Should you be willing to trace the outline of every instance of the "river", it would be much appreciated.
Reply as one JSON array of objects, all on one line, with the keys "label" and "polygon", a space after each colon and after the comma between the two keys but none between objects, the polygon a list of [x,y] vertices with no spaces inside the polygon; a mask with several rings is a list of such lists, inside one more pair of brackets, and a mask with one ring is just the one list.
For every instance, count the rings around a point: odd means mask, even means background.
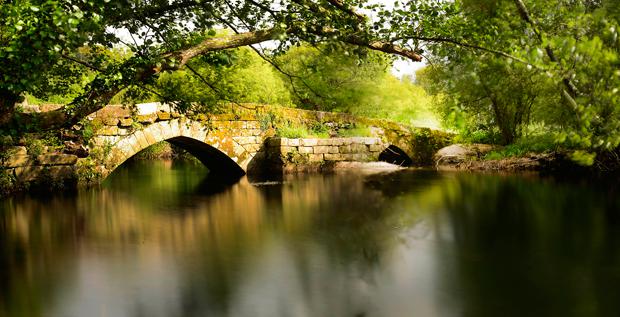
[{"label": "river", "polygon": [[359,172],[297,175],[274,181],[251,181],[245,178],[233,186],[218,185],[207,178],[207,170],[197,164],[165,161],[135,162],[124,164],[100,187],[50,195],[30,195],[5,199],[0,204],[0,316],[149,316],[607,316],[620,316],[620,199],[617,182],[559,181],[550,178],[408,170],[372,174]]}]

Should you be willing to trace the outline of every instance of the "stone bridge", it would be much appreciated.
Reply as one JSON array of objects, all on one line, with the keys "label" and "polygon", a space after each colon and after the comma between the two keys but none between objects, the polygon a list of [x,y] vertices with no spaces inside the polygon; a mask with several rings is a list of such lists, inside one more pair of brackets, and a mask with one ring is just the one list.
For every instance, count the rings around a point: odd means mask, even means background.
[{"label": "stone bridge", "polygon": [[[233,105],[223,114],[197,114],[181,115],[173,111],[166,105],[152,103],[142,104],[131,110],[121,106],[108,106],[89,116],[81,126],[76,127],[74,133],[80,133],[86,138],[87,146],[81,151],[68,148],[50,148],[45,151],[34,151],[23,146],[12,147],[4,159],[3,168],[19,182],[36,181],[42,179],[74,179],[82,183],[94,182],[102,180],[124,162],[146,148],[159,142],[166,141],[186,150],[206,165],[212,175],[230,179],[237,179],[247,173],[259,173],[280,170],[320,169],[341,161],[374,161],[381,160],[404,165],[423,164],[422,151],[428,148],[438,148],[446,142],[446,135],[427,129],[414,129],[387,121],[359,118],[350,115],[259,105]],[[320,127],[330,138],[312,138],[292,139],[276,137],[278,130],[284,126]],[[364,126],[370,135],[349,137],[338,137],[341,132]]]}]

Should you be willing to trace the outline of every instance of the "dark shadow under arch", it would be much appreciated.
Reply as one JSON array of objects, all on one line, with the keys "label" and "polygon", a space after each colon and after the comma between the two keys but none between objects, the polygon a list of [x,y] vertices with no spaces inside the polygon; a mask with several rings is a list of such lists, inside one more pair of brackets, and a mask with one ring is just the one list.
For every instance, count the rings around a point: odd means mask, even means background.
[{"label": "dark shadow under arch", "polygon": [[187,151],[203,163],[209,170],[209,178],[228,182],[237,180],[245,175],[245,171],[234,161],[229,157],[214,147],[192,138],[182,136],[178,136],[166,140],[166,141]]},{"label": "dark shadow under arch", "polygon": [[381,152],[378,159],[381,161],[402,166],[408,167],[413,165],[413,161],[403,150],[398,147],[394,145],[389,145],[385,150]]}]

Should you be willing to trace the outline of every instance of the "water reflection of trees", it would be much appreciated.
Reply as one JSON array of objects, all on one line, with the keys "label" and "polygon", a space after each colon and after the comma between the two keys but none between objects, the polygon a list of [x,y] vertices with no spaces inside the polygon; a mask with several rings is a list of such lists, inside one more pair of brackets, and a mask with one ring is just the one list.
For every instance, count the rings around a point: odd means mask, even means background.
[{"label": "water reflection of trees", "polygon": [[[170,298],[138,298],[127,314],[156,316],[167,315],[296,315],[353,315],[373,312],[373,290],[381,286],[382,271],[393,268],[391,253],[403,251],[403,246],[420,239],[431,245],[437,268],[429,272],[442,280],[436,298],[447,299],[434,305],[469,316],[552,315],[617,315],[620,279],[620,203],[615,189],[529,179],[465,174],[442,174],[431,171],[405,171],[374,175],[348,174],[339,176],[303,175],[273,183],[251,184],[245,181],[230,187],[213,186],[198,175],[184,172],[161,179],[130,173],[118,179],[118,183],[69,197],[56,196],[48,200],[32,199],[6,201],[0,217],[0,266],[0,316],[45,316],[49,307],[60,304],[68,289],[77,289],[79,278],[75,268],[95,264],[102,268],[115,268],[119,286],[127,285],[123,279],[170,279]],[[267,302],[251,302],[256,295]]]},{"label": "water reflection of trees", "polygon": [[[253,268],[264,266],[265,252],[277,252],[285,259],[280,265],[288,270],[298,286],[297,300],[308,299],[308,303],[332,303],[329,308],[353,315],[351,302],[337,302],[344,297],[352,301],[359,297],[350,283],[372,283],[372,268],[380,264],[383,254],[399,242],[394,235],[397,209],[389,209],[390,199],[382,191],[370,188],[361,174],[348,177],[306,176],[276,184],[256,186],[243,182],[232,187],[212,189],[210,185],[192,177],[176,181],[170,175],[160,179],[119,174],[118,183],[82,193],[74,197],[57,197],[50,201],[28,199],[16,202],[1,215],[3,230],[1,243],[4,251],[0,260],[4,268],[0,312],[10,315],[42,315],[57,287],[64,288],[78,277],[68,268],[77,266],[80,258],[105,260],[105,252],[116,252],[115,256],[137,256],[146,267],[155,255],[176,258],[176,266],[180,274],[180,315],[189,315],[207,312],[227,313],[245,278]],[[149,312],[148,307],[139,306],[136,311]],[[318,304],[305,309],[320,309]]]},{"label": "water reflection of trees", "polygon": [[581,185],[556,184],[550,181],[538,180],[530,181],[517,177],[460,176],[445,193],[445,202],[449,217],[449,225],[453,233],[453,240],[441,242],[437,249],[441,251],[442,261],[453,264],[453,271],[445,273],[446,288],[455,291],[454,297],[460,298],[464,316],[581,316],[614,316],[620,314],[620,286],[620,204],[616,190],[605,187],[591,188],[593,184]]}]

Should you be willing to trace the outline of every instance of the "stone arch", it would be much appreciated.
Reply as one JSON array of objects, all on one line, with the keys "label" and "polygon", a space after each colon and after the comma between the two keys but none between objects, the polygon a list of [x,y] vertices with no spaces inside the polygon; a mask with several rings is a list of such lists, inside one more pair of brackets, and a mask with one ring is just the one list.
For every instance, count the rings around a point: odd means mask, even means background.
[{"label": "stone arch", "polygon": [[211,174],[220,178],[237,179],[245,174],[245,168],[251,155],[235,142],[232,136],[225,134],[219,134],[209,129],[209,127],[198,121],[183,118],[156,122],[125,135],[103,136],[98,136],[96,142],[97,146],[110,146],[102,162],[108,175],[129,158],[146,148],[161,141],[167,141],[186,150],[209,168]]},{"label": "stone arch", "polygon": [[407,167],[413,165],[413,161],[405,151],[398,147],[394,145],[390,145],[382,151],[379,155],[378,160],[389,163]]}]

